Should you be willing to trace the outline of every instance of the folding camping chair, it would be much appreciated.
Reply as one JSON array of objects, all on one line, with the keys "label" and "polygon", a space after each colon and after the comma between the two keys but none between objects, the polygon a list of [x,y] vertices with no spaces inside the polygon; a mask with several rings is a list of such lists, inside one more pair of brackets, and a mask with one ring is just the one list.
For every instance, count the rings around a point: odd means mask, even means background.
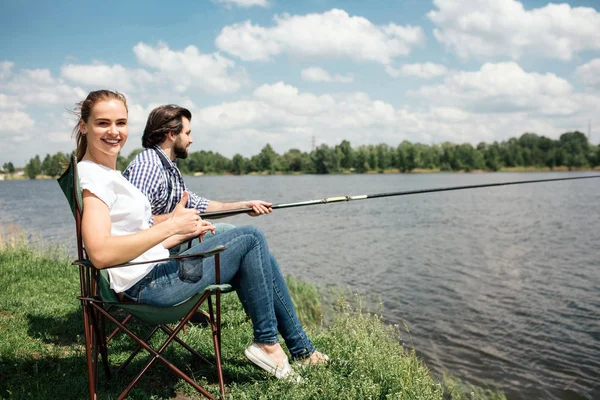
[{"label": "folding camping chair", "polygon": [[[58,180],[60,186],[68,200],[74,215],[76,223],[78,258],[71,264],[79,266],[80,284],[81,295],[77,297],[82,303],[90,399],[97,399],[98,365],[98,357],[102,358],[106,378],[110,379],[111,373],[108,361],[108,342],[121,330],[138,344],[137,348],[121,366],[119,371],[125,368],[143,348],[151,354],[146,364],[120,395],[118,399],[124,399],[152,364],[158,360],[209,399],[216,399],[213,395],[164,357],[164,350],[175,341],[204,362],[210,362],[177,336],[196,311],[204,314],[212,331],[216,371],[218,375],[221,399],[225,397],[221,357],[221,313],[220,294],[233,290],[229,284],[220,284],[220,253],[226,249],[222,245],[204,253],[178,256],[154,261],[158,262],[174,259],[215,257],[216,283],[205,288],[200,292],[181,303],[170,307],[160,307],[120,300],[110,288],[107,270],[95,268],[85,253],[82,240],[81,227],[83,208],[82,193],[77,172],[77,160],[73,154],[68,168]],[[131,331],[126,325],[132,316],[137,319],[153,327],[147,337],[142,338]],[[160,347],[154,349],[150,344],[150,340],[157,331],[163,331],[168,337]],[[113,310],[122,310],[129,314],[122,322],[113,315]],[[106,334],[106,319],[115,324],[116,328],[110,335]],[[208,304],[208,312],[199,308],[206,300]],[[134,266],[141,263],[128,263],[111,267]],[[178,323],[173,329],[169,324]],[[213,308],[213,295],[216,303]]]}]

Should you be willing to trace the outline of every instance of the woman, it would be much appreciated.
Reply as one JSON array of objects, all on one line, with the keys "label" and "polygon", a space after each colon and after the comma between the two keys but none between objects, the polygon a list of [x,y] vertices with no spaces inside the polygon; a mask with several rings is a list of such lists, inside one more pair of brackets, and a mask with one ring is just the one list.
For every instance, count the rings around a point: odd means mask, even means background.
[{"label": "woman", "polygon": [[[106,90],[92,91],[76,110],[80,120],[74,129],[76,135],[78,167],[83,194],[82,234],[87,254],[98,269],[131,261],[149,261],[169,257],[168,249],[182,242],[215,230],[213,225],[201,219],[195,209],[186,209],[187,193],[183,197],[170,218],[151,227],[148,223],[151,211],[148,199],[116,170],[116,160],[128,137],[128,110],[126,100],[122,94]],[[297,378],[276,335],[280,332],[293,358],[305,364],[326,363],[329,357],[317,351],[306,335],[296,315],[294,307],[277,262],[269,250],[263,233],[255,227],[247,226],[233,229],[214,237],[208,244],[200,243],[182,254],[205,252],[219,244],[228,248],[221,256],[221,281],[234,287],[253,324],[254,341],[245,351],[246,356],[254,363],[279,378]],[[109,269],[111,288],[131,300],[161,306],[169,306],[180,302],[215,282],[214,258],[187,260],[183,269],[176,260],[166,262],[142,264],[135,267]]]}]

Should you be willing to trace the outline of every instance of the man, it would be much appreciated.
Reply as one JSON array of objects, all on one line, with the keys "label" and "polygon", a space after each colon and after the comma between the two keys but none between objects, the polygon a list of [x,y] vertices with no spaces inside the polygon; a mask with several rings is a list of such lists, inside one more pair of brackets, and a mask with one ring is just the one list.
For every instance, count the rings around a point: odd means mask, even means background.
[{"label": "man", "polygon": [[[133,159],[123,173],[124,177],[145,194],[151,204],[152,212],[151,226],[168,218],[187,189],[182,176],[175,162],[176,158],[185,159],[188,155],[189,146],[193,143],[190,126],[192,116],[190,110],[174,105],[164,105],[153,109],[149,115],[142,139],[142,144],[145,149]],[[252,208],[251,216],[257,216],[270,213],[272,204],[264,201],[258,200],[231,202],[223,202],[206,199],[188,191],[190,197],[185,207],[197,209],[200,213],[245,208]],[[230,224],[215,224],[215,234],[235,227]],[[171,255],[179,253],[179,247],[171,249]],[[207,233],[205,239],[212,235]]]}]

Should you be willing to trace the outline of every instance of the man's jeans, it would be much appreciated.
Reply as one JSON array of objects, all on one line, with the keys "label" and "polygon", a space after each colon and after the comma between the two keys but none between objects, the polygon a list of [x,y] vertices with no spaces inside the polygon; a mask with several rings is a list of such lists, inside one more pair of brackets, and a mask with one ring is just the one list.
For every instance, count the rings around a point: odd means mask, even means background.
[{"label": "man's jeans", "polygon": [[[264,235],[258,228],[250,225],[227,230],[186,250],[181,254],[191,254],[208,251],[219,245],[223,245],[227,248],[221,255],[221,283],[230,283],[236,290],[246,312],[250,315],[253,325],[255,343],[264,344],[273,344],[278,342],[278,331],[283,337],[290,352],[294,358],[306,358],[314,352],[315,348],[306,335],[297,316],[284,279],[277,262],[269,250]],[[140,281],[124,293],[130,300],[161,306],[169,306],[183,301],[202,290],[208,285],[215,284],[214,257],[206,259],[188,259],[183,269],[177,259],[158,264]]]}]

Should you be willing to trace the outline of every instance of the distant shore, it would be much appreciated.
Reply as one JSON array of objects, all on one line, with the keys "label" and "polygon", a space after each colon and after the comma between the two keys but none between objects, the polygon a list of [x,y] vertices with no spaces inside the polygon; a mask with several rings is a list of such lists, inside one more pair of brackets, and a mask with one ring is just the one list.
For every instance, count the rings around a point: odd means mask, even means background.
[{"label": "distant shore", "polygon": [[[365,175],[378,174],[401,174],[399,173],[412,174],[443,173],[484,173],[497,172],[501,173],[506,172],[566,172],[570,169],[566,166],[561,166],[550,169],[549,167],[504,167],[496,171],[479,169],[467,171],[465,170],[447,171],[443,171],[439,169],[422,169],[418,168],[408,172],[402,172],[398,169],[375,170],[371,170],[361,173]],[[252,172],[244,175],[254,176],[258,175],[262,176],[269,175],[307,175],[307,173],[295,172],[286,173],[284,172],[278,172],[271,174],[268,172]],[[0,181],[17,180],[29,180],[29,178],[23,175],[9,174],[0,174]],[[205,173],[198,172],[194,173],[183,174],[186,176],[241,176],[230,173]],[[590,167],[575,167],[571,168],[570,172],[579,171],[600,171],[600,166],[592,168]],[[59,177],[53,177],[45,175],[39,175],[34,179],[41,180],[57,179]],[[325,174],[328,175],[360,174],[353,171],[346,170],[335,174]]]}]

